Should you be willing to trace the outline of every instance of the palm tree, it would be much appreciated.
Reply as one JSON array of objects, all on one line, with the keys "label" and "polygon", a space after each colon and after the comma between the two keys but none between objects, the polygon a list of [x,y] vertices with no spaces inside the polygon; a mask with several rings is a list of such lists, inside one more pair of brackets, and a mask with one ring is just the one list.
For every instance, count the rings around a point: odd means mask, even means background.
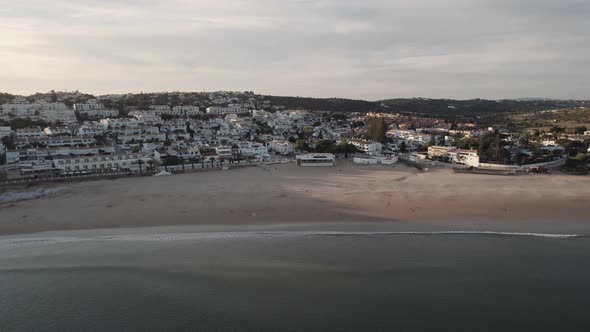
[{"label": "palm tree", "polygon": [[154,161],[151,159],[147,161],[148,167],[149,170],[152,171],[154,167]]},{"label": "palm tree", "polygon": [[144,172],[142,170],[142,166],[144,163],[145,162],[141,159],[138,159],[138,163],[140,171],[140,173]]},{"label": "palm tree", "polygon": [[215,158],[214,157],[210,157],[209,159],[211,163],[212,167],[214,167]]},{"label": "palm tree", "polygon": [[232,161],[236,159],[237,157],[239,160],[239,147],[236,143],[232,144]]}]

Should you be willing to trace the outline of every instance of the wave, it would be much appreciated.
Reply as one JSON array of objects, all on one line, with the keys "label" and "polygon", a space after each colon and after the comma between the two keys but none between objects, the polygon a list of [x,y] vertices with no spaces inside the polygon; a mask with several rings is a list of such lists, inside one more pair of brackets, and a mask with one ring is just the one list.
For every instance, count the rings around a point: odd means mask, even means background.
[{"label": "wave", "polygon": [[530,237],[556,239],[565,239],[587,237],[587,235],[526,232],[473,231],[467,230],[452,230],[450,231],[403,231],[381,232],[356,232],[334,231],[258,231],[236,232],[210,232],[188,233],[134,234],[128,234],[104,236],[90,236],[86,237],[74,236],[45,237],[33,238],[18,238],[0,239],[0,248],[12,248],[25,246],[44,245],[73,242],[102,241],[145,242],[193,241],[196,240],[216,240],[246,238],[300,237],[309,236],[450,236],[491,236],[514,237]]},{"label": "wave", "polygon": [[67,188],[63,187],[58,187],[54,188],[38,188],[26,191],[8,192],[0,194],[0,204],[12,203],[22,201],[29,200],[46,197],[59,195],[66,192]]}]

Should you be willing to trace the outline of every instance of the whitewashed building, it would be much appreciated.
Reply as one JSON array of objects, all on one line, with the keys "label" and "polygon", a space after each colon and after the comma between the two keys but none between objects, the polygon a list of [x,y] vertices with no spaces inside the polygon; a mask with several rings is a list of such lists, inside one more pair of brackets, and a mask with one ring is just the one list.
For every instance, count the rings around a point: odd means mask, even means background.
[{"label": "whitewashed building", "polygon": [[381,154],[383,147],[382,143],[364,140],[351,140],[350,143],[354,145],[358,150],[363,152],[367,154],[376,155]]},{"label": "whitewashed building", "polygon": [[114,171],[125,171],[136,172],[140,171],[140,167],[144,172],[151,159],[149,155],[145,153],[138,153],[136,154],[102,155],[55,158],[54,157],[53,164],[54,168],[58,170],[63,174],[92,173]]},{"label": "whitewashed building", "polygon": [[12,127],[4,126],[0,126],[0,140],[5,137],[7,137],[11,136],[12,131],[11,128]]},{"label": "whitewashed building", "polygon": [[471,150],[453,149],[448,152],[449,157],[452,162],[458,164],[474,167],[479,167],[479,157],[476,150]]},{"label": "whitewashed building", "polygon": [[288,155],[294,153],[294,144],[290,142],[287,140],[274,140],[269,143],[269,148],[273,151],[280,154],[284,155]]},{"label": "whitewashed building", "polygon": [[207,114],[216,115],[239,114],[249,113],[247,109],[240,106],[234,106],[222,107],[215,106],[211,107],[207,107],[206,111]]},{"label": "whitewashed building", "polygon": [[331,167],[335,166],[335,155],[326,153],[316,153],[310,154],[299,155],[296,157],[297,165],[304,167]]},{"label": "whitewashed building", "polygon": [[40,127],[26,127],[28,128],[24,128],[16,129],[16,137],[17,139],[36,138],[40,138],[45,137],[47,136],[43,130],[42,131]]}]

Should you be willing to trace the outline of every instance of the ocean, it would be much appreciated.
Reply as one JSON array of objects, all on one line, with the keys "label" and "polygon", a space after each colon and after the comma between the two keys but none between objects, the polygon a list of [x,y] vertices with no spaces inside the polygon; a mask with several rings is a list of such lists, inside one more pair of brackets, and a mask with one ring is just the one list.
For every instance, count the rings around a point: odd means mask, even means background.
[{"label": "ocean", "polygon": [[509,232],[420,232],[298,231],[279,231],[209,232],[125,232],[120,234],[72,233],[0,237],[0,331],[73,331],[78,330],[135,331],[179,330],[200,331],[554,331],[587,331],[590,321],[590,238],[582,236],[513,233]]}]

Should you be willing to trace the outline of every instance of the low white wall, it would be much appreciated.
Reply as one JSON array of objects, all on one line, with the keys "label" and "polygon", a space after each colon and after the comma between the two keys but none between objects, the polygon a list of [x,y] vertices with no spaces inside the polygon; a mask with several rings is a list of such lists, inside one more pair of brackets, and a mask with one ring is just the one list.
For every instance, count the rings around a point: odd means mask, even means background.
[{"label": "low white wall", "polygon": [[364,165],[392,165],[396,163],[397,162],[397,158],[388,159],[386,158],[371,158],[355,157],[353,160],[354,163]]},{"label": "low white wall", "polygon": [[518,169],[527,169],[533,167],[551,167],[558,166],[564,163],[567,159],[567,157],[558,160],[547,162],[534,164],[518,165],[506,165],[498,164],[480,163],[478,168],[487,169],[497,169],[501,170]]}]

